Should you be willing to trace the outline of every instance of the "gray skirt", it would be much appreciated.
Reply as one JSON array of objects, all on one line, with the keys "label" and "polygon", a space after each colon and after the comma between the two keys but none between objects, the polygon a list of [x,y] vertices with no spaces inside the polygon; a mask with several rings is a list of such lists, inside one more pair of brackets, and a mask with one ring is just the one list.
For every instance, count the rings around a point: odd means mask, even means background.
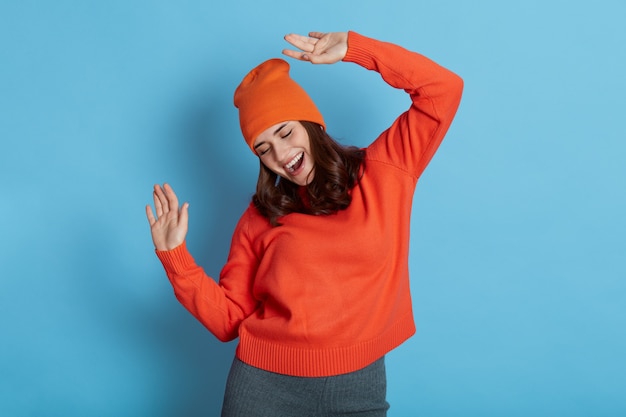
[{"label": "gray skirt", "polygon": [[386,371],[383,357],[365,368],[351,373],[328,377],[297,377],[273,373],[250,366],[235,358],[228,377],[221,417],[307,417],[322,416],[327,417],[345,415],[364,417],[386,417],[389,406],[386,400]]}]

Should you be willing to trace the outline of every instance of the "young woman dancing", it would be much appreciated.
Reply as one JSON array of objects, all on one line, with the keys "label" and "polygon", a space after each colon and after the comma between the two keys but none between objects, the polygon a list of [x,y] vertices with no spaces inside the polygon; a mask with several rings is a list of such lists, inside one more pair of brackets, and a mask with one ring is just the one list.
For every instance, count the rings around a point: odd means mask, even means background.
[{"label": "young woman dancing", "polygon": [[195,262],[184,243],[188,227],[188,203],[181,205],[170,185],[154,186],[155,215],[150,206],[145,207],[154,245],[179,301],[222,342],[240,338],[227,383],[222,416],[241,416],[384,416],[388,410],[384,356],[415,333],[409,286],[408,259],[411,206],[417,181],[439,146],[455,114],[461,98],[463,83],[458,76],[419,54],[390,43],[378,41],[353,32],[311,33],[307,36],[288,35],[284,38],[297,50],[283,50],[286,56],[314,64],[353,63],[378,73],[386,83],[409,94],[410,106],[365,149],[340,145],[329,136],[322,115],[305,91],[289,77],[289,64],[281,59],[267,60],[249,72],[234,93],[243,138],[261,162],[256,192],[234,230],[229,256],[216,283]]}]

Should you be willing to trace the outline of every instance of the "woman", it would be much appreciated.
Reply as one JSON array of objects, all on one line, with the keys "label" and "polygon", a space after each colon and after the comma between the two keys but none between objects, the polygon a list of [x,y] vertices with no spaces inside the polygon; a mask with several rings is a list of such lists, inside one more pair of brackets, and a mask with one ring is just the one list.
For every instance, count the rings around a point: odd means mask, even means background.
[{"label": "woman", "polygon": [[150,206],[146,208],[156,252],[164,266],[179,301],[220,340],[240,339],[229,377],[222,412],[222,416],[295,416],[334,415],[385,416],[387,411],[384,355],[415,333],[408,278],[409,225],[413,195],[417,180],[434,154],[453,118],[461,98],[462,79],[417,53],[352,32],[312,33],[307,36],[289,35],[284,38],[298,50],[283,50],[284,55],[315,64],[351,62],[378,72],[390,86],[407,91],[412,105],[365,149],[343,147],[328,137],[323,117],[304,90],[289,77],[289,65],[278,58],[264,62],[249,73],[236,90],[234,99],[244,139],[261,161],[256,194],[235,229],[228,258],[217,284],[199,268],[185,246],[189,205],[180,206],[171,186],[154,186],[155,217]]}]

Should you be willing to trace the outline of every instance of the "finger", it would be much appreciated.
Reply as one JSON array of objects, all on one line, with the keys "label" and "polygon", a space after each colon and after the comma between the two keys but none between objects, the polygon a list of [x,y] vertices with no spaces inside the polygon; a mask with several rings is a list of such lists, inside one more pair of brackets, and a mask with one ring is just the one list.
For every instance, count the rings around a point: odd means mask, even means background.
[{"label": "finger", "polygon": [[309,37],[310,37],[318,39],[322,38],[325,34],[324,32],[309,32]]},{"label": "finger", "polygon": [[180,211],[179,221],[179,225],[183,225],[186,231],[188,224],[188,220],[189,216],[188,211],[189,207],[189,203],[185,202],[182,207]]},{"label": "finger", "polygon": [[314,44],[318,39],[310,36],[302,35],[295,33],[289,33],[284,36],[285,40],[286,40],[291,43],[302,44]]},{"label": "finger", "polygon": [[179,204],[178,199],[174,191],[170,185],[166,183],[163,188],[164,188],[164,192],[168,202],[168,206],[170,210],[174,211],[178,211],[179,209]]},{"label": "finger", "polygon": [[312,53],[307,56],[306,60],[312,63],[313,64],[328,64],[333,62],[332,57],[325,51],[317,51]]},{"label": "finger", "polygon": [[163,209],[160,198],[159,197],[157,193],[157,186],[155,186],[155,188],[153,192],[153,199],[155,207],[156,213],[156,217],[160,219],[163,215]]},{"label": "finger", "polygon": [[324,53],[329,49],[332,47],[332,42],[335,42],[333,38],[332,33],[330,34],[321,34],[322,36],[316,43],[314,47],[313,53],[316,54],[320,54]]},{"label": "finger", "polygon": [[147,218],[151,227],[156,223],[156,219],[154,216],[152,209],[150,205],[146,205],[145,210],[146,208],[146,212]]},{"label": "finger", "polygon": [[281,52],[285,55],[298,60],[304,61],[308,61],[310,59],[309,58],[308,54],[303,52],[285,49]]},{"label": "finger", "polygon": [[288,34],[283,38],[292,45],[301,50],[305,52],[312,52],[317,41],[317,39],[306,36],[295,34]]},{"label": "finger", "polygon": [[157,216],[161,216],[162,214],[167,213],[170,211],[170,206],[169,208],[168,200],[164,193],[163,189],[160,185],[156,185],[155,188],[155,194],[159,202],[162,211],[161,215],[157,210]]}]

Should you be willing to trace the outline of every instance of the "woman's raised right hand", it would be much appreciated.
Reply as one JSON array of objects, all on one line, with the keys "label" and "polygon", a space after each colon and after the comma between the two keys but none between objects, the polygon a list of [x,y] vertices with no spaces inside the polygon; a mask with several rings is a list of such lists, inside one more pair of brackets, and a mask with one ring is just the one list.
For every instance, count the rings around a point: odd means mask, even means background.
[{"label": "woman's raised right hand", "polygon": [[296,59],[310,62],[314,64],[332,64],[340,61],[345,57],[348,47],[348,32],[331,32],[327,33],[319,32],[309,32],[309,36],[304,36],[296,34],[287,34],[284,39],[300,51],[287,49],[283,49],[283,54]]},{"label": "woman's raised right hand", "polygon": [[176,195],[169,184],[164,184],[162,187],[155,184],[153,194],[154,204],[156,211],[156,218],[150,205],[146,205],[146,214],[150,225],[153,243],[156,249],[162,251],[171,250],[182,244],[185,240],[188,229],[188,210],[189,204],[185,203],[179,209],[179,203]]}]

